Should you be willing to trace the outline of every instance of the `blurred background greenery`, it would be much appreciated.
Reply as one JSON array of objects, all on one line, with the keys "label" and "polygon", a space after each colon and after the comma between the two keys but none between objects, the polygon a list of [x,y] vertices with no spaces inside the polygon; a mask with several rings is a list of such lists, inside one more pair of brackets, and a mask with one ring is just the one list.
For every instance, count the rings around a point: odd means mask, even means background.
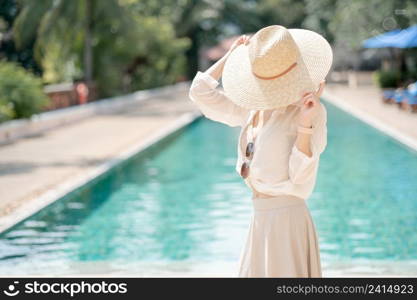
[{"label": "blurred background greenery", "polygon": [[[417,2],[413,0],[353,0],[348,2],[341,0],[181,0],[174,1],[159,0],[0,0],[0,77],[0,121],[12,118],[26,117],[40,110],[45,101],[42,95],[42,85],[81,81],[95,89],[95,99],[124,94],[138,90],[152,88],[191,79],[201,66],[200,61],[201,51],[216,45],[226,38],[245,33],[252,33],[267,25],[280,24],[290,28],[300,27],[314,30],[324,35],[336,49],[342,49],[337,68],[352,68],[352,57],[360,57],[361,42],[365,39],[391,29],[409,27],[417,18]],[[24,88],[28,90],[25,100],[36,104],[23,106],[25,111],[17,110],[16,97],[11,91],[11,81],[15,80],[17,87],[26,75],[21,72],[27,72],[26,84]],[[3,74],[15,74],[5,82]],[[412,53],[415,57],[415,49],[406,49]],[[407,13],[398,13],[399,9]]]}]

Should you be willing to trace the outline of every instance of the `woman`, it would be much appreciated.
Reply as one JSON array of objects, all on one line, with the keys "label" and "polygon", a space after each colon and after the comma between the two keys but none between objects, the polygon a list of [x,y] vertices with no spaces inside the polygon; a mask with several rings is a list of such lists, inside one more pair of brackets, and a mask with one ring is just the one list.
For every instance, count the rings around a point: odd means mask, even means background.
[{"label": "woman", "polygon": [[[239,277],[322,277],[319,249],[316,230],[306,203],[314,188],[320,156],[327,144],[327,112],[319,98],[323,91],[324,81],[332,62],[332,54],[331,47],[323,37],[311,31],[299,29],[290,29],[277,25],[271,25],[256,32],[250,39],[245,34],[237,39],[226,54],[205,72],[198,71],[190,87],[189,96],[207,118],[232,126],[242,126],[237,149],[238,155],[236,170],[252,190],[252,201],[254,209],[247,238],[239,259]],[[224,91],[216,89],[221,75]]]}]

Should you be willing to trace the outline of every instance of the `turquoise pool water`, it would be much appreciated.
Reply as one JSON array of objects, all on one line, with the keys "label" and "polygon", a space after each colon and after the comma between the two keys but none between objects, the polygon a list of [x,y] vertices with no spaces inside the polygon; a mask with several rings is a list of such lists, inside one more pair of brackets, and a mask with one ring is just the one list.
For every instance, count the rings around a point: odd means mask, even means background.
[{"label": "turquoise pool water", "polygon": [[[203,267],[223,263],[231,265],[231,274],[245,237],[251,213],[250,192],[234,170],[236,145],[239,130],[201,118],[188,126],[127,161],[0,235],[0,275],[41,273],[54,274],[69,272],[84,264],[95,270],[104,263],[131,273],[137,272],[140,265],[150,268],[161,264],[180,263],[184,266],[199,264]],[[318,231],[323,265],[356,260],[364,262],[383,261],[394,263],[402,261],[417,261],[417,154],[397,142],[326,102],[328,113],[328,146],[322,157],[316,189],[308,202]],[[140,270],[146,276],[152,269]]]}]

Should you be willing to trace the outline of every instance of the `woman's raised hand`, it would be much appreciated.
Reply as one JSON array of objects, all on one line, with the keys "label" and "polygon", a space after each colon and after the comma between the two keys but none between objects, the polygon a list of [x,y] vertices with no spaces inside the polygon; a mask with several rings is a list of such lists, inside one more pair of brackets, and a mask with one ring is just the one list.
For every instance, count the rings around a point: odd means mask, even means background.
[{"label": "woman's raised hand", "polygon": [[229,56],[235,48],[242,44],[248,44],[250,38],[246,35],[242,35],[236,39],[231,46],[224,56],[211,66],[206,72],[211,75],[214,79],[219,80],[222,74],[224,65]]},{"label": "woman's raised hand", "polygon": [[229,52],[231,52],[240,45],[243,44],[247,45],[249,43],[250,37],[246,35],[242,35],[236,39],[231,46],[229,50]]},{"label": "woman's raised hand", "polygon": [[319,110],[320,106],[320,96],[322,95],[325,85],[325,81],[323,80],[320,84],[318,90],[314,92],[305,93],[303,96],[303,105],[301,108],[300,117],[299,115],[298,125],[305,127],[310,127],[312,126],[312,122],[314,118],[317,114]]}]

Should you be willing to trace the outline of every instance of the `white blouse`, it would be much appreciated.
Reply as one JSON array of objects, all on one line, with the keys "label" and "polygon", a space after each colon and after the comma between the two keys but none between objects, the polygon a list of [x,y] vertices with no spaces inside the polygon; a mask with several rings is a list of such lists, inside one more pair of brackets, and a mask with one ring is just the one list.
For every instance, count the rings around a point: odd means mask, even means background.
[{"label": "white blouse", "polygon": [[[309,157],[296,147],[295,142],[297,135],[297,119],[300,109],[301,101],[286,107],[273,110],[256,137],[254,152],[250,165],[249,176],[244,180],[247,186],[261,193],[273,196],[277,195],[288,194],[307,199],[311,194],[315,185],[320,156],[327,144],[327,112],[325,107],[320,101],[320,109],[313,121],[313,133],[310,139],[310,149],[313,155]],[[198,71],[191,84],[189,92],[189,97],[197,106],[205,117],[232,127],[241,126],[237,151],[237,161],[235,169],[239,175],[247,144],[249,140],[247,131],[257,110],[249,110],[235,104],[226,96],[222,90],[216,88],[220,83],[208,73]]]}]

